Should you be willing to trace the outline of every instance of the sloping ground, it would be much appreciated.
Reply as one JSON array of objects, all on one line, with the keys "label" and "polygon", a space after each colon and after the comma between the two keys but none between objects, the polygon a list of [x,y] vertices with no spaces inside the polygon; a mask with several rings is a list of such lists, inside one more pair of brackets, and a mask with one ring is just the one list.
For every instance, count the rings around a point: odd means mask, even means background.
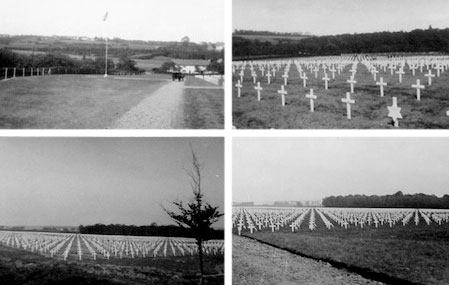
[{"label": "sloping ground", "polygon": [[122,77],[110,76],[106,79],[102,76],[79,75],[53,75],[49,76],[18,78],[0,82],[0,128],[11,129],[51,129],[55,128],[64,129],[94,129],[107,128],[113,122],[171,80],[168,76],[153,75],[149,76]]},{"label": "sloping ground", "polygon": [[280,249],[269,246],[250,239],[243,238],[238,236],[233,236],[233,284],[346,284],[383,284],[378,282],[366,279],[360,276],[342,269],[338,269],[333,267],[327,263],[317,261],[299,256]]}]

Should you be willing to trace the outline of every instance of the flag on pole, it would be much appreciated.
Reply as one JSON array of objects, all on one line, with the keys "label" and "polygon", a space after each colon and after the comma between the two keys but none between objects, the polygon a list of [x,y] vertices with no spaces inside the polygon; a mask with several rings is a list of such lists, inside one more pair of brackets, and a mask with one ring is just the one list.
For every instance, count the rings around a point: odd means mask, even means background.
[{"label": "flag on pole", "polygon": [[108,17],[108,11],[107,11],[104,16],[103,19],[103,21],[106,21]]}]

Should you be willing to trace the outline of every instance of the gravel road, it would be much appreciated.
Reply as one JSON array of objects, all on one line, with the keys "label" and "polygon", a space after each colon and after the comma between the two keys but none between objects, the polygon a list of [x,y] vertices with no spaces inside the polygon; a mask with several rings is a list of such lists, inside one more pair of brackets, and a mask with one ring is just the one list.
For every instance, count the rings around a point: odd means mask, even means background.
[{"label": "gravel road", "polygon": [[321,262],[295,255],[286,251],[269,246],[250,239],[240,237],[234,235],[232,243],[233,245],[233,284],[333,284],[360,284],[383,284],[378,282],[369,280],[355,274],[342,269],[338,269],[325,262]]},{"label": "gravel road", "polygon": [[183,100],[182,98],[184,82],[173,81],[163,86],[130,110],[112,124],[111,129],[172,129],[181,128],[183,117]]}]

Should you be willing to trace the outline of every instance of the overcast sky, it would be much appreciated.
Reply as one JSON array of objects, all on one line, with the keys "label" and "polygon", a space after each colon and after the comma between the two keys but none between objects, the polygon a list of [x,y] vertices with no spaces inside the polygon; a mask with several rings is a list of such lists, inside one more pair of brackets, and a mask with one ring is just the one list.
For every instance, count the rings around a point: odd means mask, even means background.
[{"label": "overcast sky", "polygon": [[[180,41],[183,36],[189,36],[192,41],[198,42],[202,41],[211,42],[224,41],[224,0],[172,0],[166,1],[160,0],[156,1],[150,0],[89,0],[16,0],[12,1],[2,1],[0,8],[0,33],[11,34],[57,35],[78,36],[87,36],[91,37],[100,36],[117,37],[127,39],[173,41]],[[106,11],[110,12],[108,18],[105,22],[102,21]]]},{"label": "overcast sky", "polygon": [[434,194],[440,197],[449,193],[449,138],[233,138],[233,202],[251,201],[258,202],[308,200],[315,200],[330,196],[355,194],[376,195],[393,194],[398,191],[409,194],[421,193]]},{"label": "overcast sky", "polygon": [[329,0],[280,0],[276,1],[270,0],[233,0],[233,29],[263,30],[285,32],[309,32],[316,35],[328,35],[348,33],[359,33],[385,31],[409,31],[415,29],[427,29],[431,24],[433,28],[449,28],[449,1],[445,0]]},{"label": "overcast sky", "polygon": [[[224,210],[224,183],[223,138],[0,138],[0,225],[19,225],[36,226],[49,225],[74,226],[98,223],[118,223],[142,225],[153,223],[164,224],[172,223],[160,206],[170,206],[171,201],[178,199],[188,202],[192,197],[190,182],[185,170],[191,167],[190,141],[203,165],[203,187],[206,200]],[[222,221],[216,226],[223,227]]]}]

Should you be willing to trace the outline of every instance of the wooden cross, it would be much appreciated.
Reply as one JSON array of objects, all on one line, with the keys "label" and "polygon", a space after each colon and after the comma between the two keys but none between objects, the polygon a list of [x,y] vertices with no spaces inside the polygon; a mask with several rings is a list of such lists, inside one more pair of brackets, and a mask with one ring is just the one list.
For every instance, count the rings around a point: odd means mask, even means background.
[{"label": "wooden cross", "polygon": [[398,71],[395,73],[399,75],[399,83],[402,83],[402,75],[405,74],[405,73],[401,67],[399,70],[400,71]]},{"label": "wooden cross", "polygon": [[241,90],[240,90],[242,87],[242,85],[240,80],[238,80],[237,84],[234,86],[237,87],[238,93],[238,98],[240,98],[241,94]]},{"label": "wooden cross", "polygon": [[375,82],[377,83],[375,84],[380,86],[380,96],[383,97],[384,97],[384,88],[382,87],[387,86],[387,83],[385,82],[383,82],[383,77],[380,77],[380,82]]},{"label": "wooden cross", "polygon": [[289,93],[288,92],[284,90],[284,85],[281,85],[281,90],[276,91],[280,94],[281,94],[282,106],[285,106],[285,95]]},{"label": "wooden cross", "polygon": [[396,127],[399,127],[398,120],[398,119],[402,119],[402,116],[400,112],[401,110],[402,109],[397,106],[397,99],[396,97],[392,97],[393,101],[392,106],[387,106],[389,113],[388,112],[388,117],[390,117],[393,119],[395,128]]},{"label": "wooden cross", "polygon": [[346,92],[346,98],[342,98],[341,101],[344,103],[346,103],[347,111],[347,118],[350,119],[351,119],[351,104],[354,104],[355,102],[355,100],[351,99],[350,96],[350,92]]},{"label": "wooden cross", "polygon": [[427,74],[423,75],[426,77],[428,77],[428,85],[431,86],[432,82],[432,77],[436,77],[434,76],[436,75],[432,74],[431,69],[429,69]]},{"label": "wooden cross", "polygon": [[253,88],[257,91],[257,96],[259,102],[260,100],[260,91],[264,89],[260,86],[260,82],[257,82],[257,86]]},{"label": "wooden cross", "polygon": [[354,93],[354,84],[358,83],[353,79],[355,78],[351,76],[350,80],[347,80],[347,83],[351,83],[350,84],[351,93]]},{"label": "wooden cross", "polygon": [[418,78],[416,84],[412,85],[412,88],[415,88],[417,91],[417,100],[420,101],[421,97],[420,93],[420,89],[424,89],[425,87],[424,85],[420,85],[420,81]]},{"label": "wooden cross", "polygon": [[324,82],[325,80],[325,90],[328,90],[328,82],[330,79],[327,75],[327,73],[325,73],[325,75],[322,79]]},{"label": "wooden cross", "polygon": [[310,99],[310,111],[313,112],[314,112],[314,100],[318,98],[317,97],[313,92],[313,89],[310,89],[310,93],[305,96],[306,98]]}]

